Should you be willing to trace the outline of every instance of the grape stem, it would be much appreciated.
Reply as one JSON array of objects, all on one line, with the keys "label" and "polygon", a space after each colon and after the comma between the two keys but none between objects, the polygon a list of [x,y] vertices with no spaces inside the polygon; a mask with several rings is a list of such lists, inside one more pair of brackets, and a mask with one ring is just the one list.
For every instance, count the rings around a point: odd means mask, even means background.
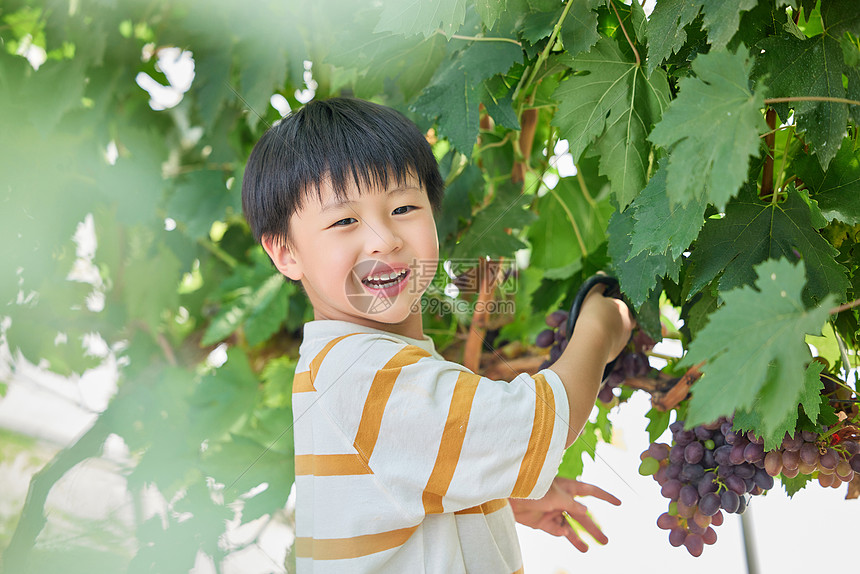
[{"label": "grape stem", "polygon": [[609,5],[611,6],[615,13],[625,37],[634,54],[636,62],[636,66],[639,67],[641,66],[641,58],[624,25],[621,17],[619,13],[612,0],[609,0]]},{"label": "grape stem", "polygon": [[848,310],[855,307],[860,306],[860,299],[855,299],[855,300],[836,307],[829,310],[829,314],[833,314],[834,315],[846,310]]}]

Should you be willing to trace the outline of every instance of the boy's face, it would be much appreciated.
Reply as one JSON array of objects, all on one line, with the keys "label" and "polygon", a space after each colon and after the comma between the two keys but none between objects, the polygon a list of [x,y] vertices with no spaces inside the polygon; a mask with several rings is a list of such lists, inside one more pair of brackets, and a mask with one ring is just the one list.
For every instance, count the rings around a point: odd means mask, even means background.
[{"label": "boy's face", "polygon": [[423,338],[420,305],[420,299],[435,274],[438,257],[438,245],[435,222],[427,193],[411,175],[402,184],[394,182],[386,189],[363,189],[360,195],[354,185],[348,191],[348,202],[339,202],[328,182],[321,185],[321,203],[313,193],[308,196],[302,209],[294,214],[289,222],[291,245],[282,245],[264,237],[263,245],[277,267],[285,276],[301,281],[313,305],[316,319],[343,320],[416,338]]}]

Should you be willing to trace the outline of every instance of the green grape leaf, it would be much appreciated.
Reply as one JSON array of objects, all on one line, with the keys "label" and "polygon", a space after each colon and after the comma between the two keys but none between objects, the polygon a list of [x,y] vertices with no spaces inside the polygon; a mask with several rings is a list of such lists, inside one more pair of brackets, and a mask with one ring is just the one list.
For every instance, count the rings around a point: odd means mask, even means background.
[{"label": "green grape leaf", "polygon": [[677,281],[682,260],[673,258],[666,253],[641,253],[628,259],[631,248],[631,238],[635,223],[632,211],[628,210],[622,213],[615,212],[610,219],[607,230],[608,236],[608,251],[612,261],[612,267],[620,283],[621,290],[637,310],[648,300],[649,293],[657,288],[659,279],[665,276]]},{"label": "green grape leaf", "polygon": [[380,32],[387,31],[409,36],[410,35],[423,34],[426,38],[441,30],[449,40],[465,21],[466,9],[466,0],[435,0],[431,2],[423,0],[386,0],[380,19],[375,31]]},{"label": "green grape leaf", "polygon": [[689,259],[692,266],[690,276],[692,283],[691,292],[695,292],[712,281],[720,272],[719,291],[726,291],[742,285],[752,284],[755,277],[754,266],[768,259],[785,257],[793,261],[799,256],[804,260],[808,281],[804,294],[817,302],[830,293],[844,299],[848,283],[845,268],[833,259],[839,252],[815,231],[826,225],[826,221],[807,203],[798,191],[791,189],[784,203],[765,203],[748,193],[729,203],[722,219],[708,219],[699,235],[696,248]]},{"label": "green grape leaf", "polygon": [[805,413],[813,423],[817,421],[820,413],[821,397],[821,391],[824,386],[820,378],[820,376],[824,368],[824,364],[817,361],[812,361],[806,371],[804,384],[801,390],[799,401]]},{"label": "green grape leaf", "polygon": [[795,478],[787,478],[784,474],[780,474],[779,479],[787,495],[790,499],[798,492],[806,487],[806,486],[812,479],[811,475],[798,474]]},{"label": "green grape leaf", "polygon": [[[285,278],[276,271],[259,284],[243,286],[237,290],[237,296],[232,303],[224,306],[210,324],[205,333],[201,342],[204,345],[209,345],[226,338],[247,322],[249,343],[253,345],[266,340],[284,321],[286,314],[286,301],[284,297]],[[283,299],[282,303],[277,303],[277,299]]]},{"label": "green grape leaf", "polygon": [[827,35],[837,38],[841,37],[846,31],[850,32],[856,36],[860,36],[860,11],[855,0],[824,0],[821,4],[821,13],[824,23],[824,27]]},{"label": "green grape leaf", "polygon": [[[847,77],[847,90],[846,94],[847,98],[856,101],[860,101],[860,70],[853,68],[845,69],[845,74]],[[860,106],[856,105],[852,105],[848,107],[850,116],[856,125],[860,125]]]},{"label": "green grape leaf", "polygon": [[486,29],[492,29],[498,19],[507,10],[507,0],[475,0],[474,6]]},{"label": "green grape leaf", "polygon": [[226,363],[201,379],[189,401],[190,406],[189,417],[195,435],[203,439],[216,439],[227,434],[240,422],[248,417],[256,401],[258,382],[248,362],[248,357],[241,349],[234,347],[227,351],[227,359]]},{"label": "green grape leaf", "polygon": [[[759,405],[757,401],[750,410],[739,409],[735,412],[733,420],[733,428],[739,432],[753,431],[756,436],[762,438],[765,450],[771,450],[779,448],[784,439],[786,433],[794,434],[797,427],[798,413],[796,408],[787,412],[781,421],[777,421],[775,426],[771,428],[766,428],[764,413],[765,409]],[[771,381],[770,385],[777,384]],[[761,394],[765,394],[765,388]],[[774,424],[772,420],[770,424]]]},{"label": "green grape leaf", "polygon": [[758,0],[661,0],[655,6],[650,18],[648,38],[649,42],[648,69],[649,74],[673,53],[677,53],[688,39],[684,27],[688,25],[702,12],[704,28],[708,31],[708,39],[712,49],[723,49],[739,29],[741,12],[747,11],[756,6]]},{"label": "green grape leaf", "polygon": [[583,454],[587,454],[593,460],[595,460],[596,452],[598,424],[589,420],[586,424],[582,432],[571,446],[567,448],[558,469],[557,475],[564,478],[573,479],[577,478],[582,474],[584,466],[583,459]]},{"label": "green grape leaf", "polygon": [[263,390],[263,404],[269,408],[277,408],[292,407],[292,387],[296,364],[296,360],[290,357],[285,356],[273,359],[268,362],[261,373],[261,377],[264,383]]},{"label": "green grape leaf", "polygon": [[648,28],[648,41],[647,72],[649,76],[654,70],[660,64],[673,53],[677,53],[688,39],[684,28],[696,18],[701,8],[701,0],[662,0],[657,2],[651,15]]},{"label": "green grape leaf", "polygon": [[471,225],[454,248],[453,256],[457,258],[474,259],[485,257],[511,257],[518,250],[527,246],[514,235],[506,230],[523,229],[536,218],[527,208],[531,198],[517,190],[512,186],[504,186],[498,190],[494,199],[484,208],[474,214]]},{"label": "green grape leaf", "polygon": [[[705,374],[693,387],[686,422],[691,425],[703,424],[739,409],[751,409],[757,398],[766,400],[767,412],[760,413],[770,421],[782,421],[788,413],[784,407],[788,401],[775,401],[770,395],[784,392],[796,398],[804,383],[805,364],[812,358],[802,334],[819,334],[835,299],[829,295],[818,308],[806,309],[800,297],[805,281],[803,265],[793,265],[785,260],[769,260],[754,268],[758,277],[755,288],[746,286],[722,293],[725,304],[712,315],[709,322],[692,343],[681,363],[690,366],[706,361],[701,370]],[[792,407],[796,411],[797,401],[793,399]]]},{"label": "green grape leaf", "polygon": [[386,32],[371,34],[361,27],[357,26],[347,30],[347,37],[332,47],[332,51],[325,60],[331,64],[349,69],[356,69],[359,73],[359,77],[355,84],[355,92],[357,96],[369,98],[385,90],[386,82],[393,80],[401,89],[406,100],[411,100],[421,92],[445,57],[446,51],[446,43],[443,36],[435,35],[425,38],[406,37]]},{"label": "green grape leaf", "polygon": [[487,80],[483,84],[484,89],[481,100],[490,116],[492,117],[496,125],[515,130],[520,130],[519,120],[513,107],[512,91],[499,76]]},{"label": "green grape leaf", "polygon": [[652,408],[647,412],[645,416],[649,421],[646,427],[646,432],[648,432],[650,442],[655,442],[666,430],[670,424],[671,416],[671,411],[662,411]]},{"label": "green grape leaf", "polygon": [[661,161],[658,170],[632,205],[634,220],[631,247],[628,257],[629,259],[643,252],[654,253],[663,253],[667,251],[672,258],[677,260],[696,238],[704,222],[703,214],[708,205],[702,198],[696,198],[686,205],[672,204],[666,194],[667,162]]},{"label": "green grape leaf", "polygon": [[747,179],[749,157],[758,155],[760,142],[759,134],[767,129],[760,110],[763,106],[763,96],[761,92],[752,93],[747,86],[752,62],[742,47],[736,54],[713,52],[697,56],[692,65],[696,78],[682,78],[679,83],[680,94],[670,105],[648,138],[656,144],[670,150],[667,184],[667,194],[672,202],[686,204],[702,196],[721,209]]},{"label": "green grape leaf", "polygon": [[589,72],[583,75],[574,75],[561,82],[552,97],[559,101],[559,109],[552,122],[560,128],[560,135],[569,141],[571,154],[577,162],[586,147],[599,136],[600,173],[608,176],[619,204],[625,208],[647,183],[650,148],[645,138],[652,126],[659,121],[670,99],[667,79],[663,72],[655,73],[648,79],[632,57],[624,54],[616,41],[610,38],[603,38],[587,53],[563,62],[578,72]]},{"label": "green grape leaf", "polygon": [[414,110],[431,120],[438,120],[440,132],[447,137],[455,148],[466,155],[470,156],[479,131],[479,105],[484,88],[482,83],[496,74],[507,72],[514,63],[521,61],[522,52],[518,45],[505,42],[473,42],[460,52],[454,55],[440,66],[429,85],[425,89],[413,106]]},{"label": "green grape leaf", "polygon": [[703,24],[708,33],[709,42],[713,49],[720,49],[725,47],[737,31],[739,26],[742,12],[750,10],[757,5],[758,0],[702,0],[703,10]]},{"label": "green grape leaf", "polygon": [[287,56],[277,47],[268,42],[250,40],[246,38],[246,41],[240,43],[237,48],[241,64],[239,77],[240,83],[240,96],[242,104],[246,109],[246,117],[248,125],[252,130],[256,129],[259,122],[264,119],[271,108],[270,103],[271,96],[282,86],[287,72]]},{"label": "green grape leaf", "polygon": [[598,31],[598,15],[595,9],[604,4],[606,0],[580,0],[573,3],[562,25],[561,36],[566,53],[571,56],[575,56],[592,48],[600,38]]},{"label": "green grape leaf", "polygon": [[143,321],[153,334],[161,332],[162,310],[167,309],[175,309],[178,305],[178,287],[180,276],[180,263],[173,251],[164,245],[159,245],[155,254],[140,254],[127,263],[123,278],[125,284],[122,293],[129,318]]},{"label": "green grape leaf", "polygon": [[829,220],[837,219],[851,226],[860,223],[860,149],[852,138],[845,138],[839,150],[827,167],[826,171],[822,170],[819,160],[808,155],[803,155],[796,159],[794,163],[798,177],[803,181],[812,199],[816,201],[823,216]]},{"label": "green grape leaf", "polygon": [[[757,56],[753,74],[759,85],[766,85],[770,97],[825,97],[846,98],[842,80],[842,51],[838,41],[826,35],[822,35],[803,40],[788,36],[766,38],[755,46],[763,52]],[[834,102],[801,101],[774,104],[774,108],[782,119],[788,118],[789,108],[795,109],[797,128],[805,133],[804,139],[815,152],[823,169],[837,153],[845,133],[848,116],[848,104]]]},{"label": "green grape leaf", "polygon": [[208,237],[213,221],[223,221],[228,208],[240,211],[238,189],[228,190],[225,184],[225,177],[223,171],[209,170],[198,170],[178,178],[177,187],[167,204],[167,215],[179,223],[189,237],[196,239]]},{"label": "green grape leaf", "polygon": [[529,228],[528,239],[532,246],[531,262],[543,268],[548,269],[564,267],[595,249],[605,241],[605,228],[613,209],[607,198],[597,202],[583,193],[577,178],[568,177],[560,179],[556,187],[537,200],[534,210],[539,214],[539,218]]}]

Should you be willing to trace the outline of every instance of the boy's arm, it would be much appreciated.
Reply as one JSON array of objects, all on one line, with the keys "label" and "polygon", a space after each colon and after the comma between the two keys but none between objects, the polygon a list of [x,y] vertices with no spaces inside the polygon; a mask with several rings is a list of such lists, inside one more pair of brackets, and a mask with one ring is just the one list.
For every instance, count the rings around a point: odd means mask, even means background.
[{"label": "boy's arm", "polygon": [[570,414],[566,446],[570,446],[582,431],[594,405],[600,385],[605,365],[621,353],[628,341],[634,322],[628,306],[621,300],[603,296],[605,285],[599,284],[590,291],[584,301],[572,335],[562,355],[550,368],[561,380],[566,390]]}]

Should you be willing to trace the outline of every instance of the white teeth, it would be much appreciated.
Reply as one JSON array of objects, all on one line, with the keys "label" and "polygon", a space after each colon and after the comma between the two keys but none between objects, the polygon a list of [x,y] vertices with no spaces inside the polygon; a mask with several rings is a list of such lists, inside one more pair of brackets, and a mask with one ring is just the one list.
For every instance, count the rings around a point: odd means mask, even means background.
[{"label": "white teeth", "polygon": [[405,269],[398,272],[388,273],[384,273],[367,277],[364,282],[390,282],[393,280],[399,279],[405,275],[407,271]]}]

